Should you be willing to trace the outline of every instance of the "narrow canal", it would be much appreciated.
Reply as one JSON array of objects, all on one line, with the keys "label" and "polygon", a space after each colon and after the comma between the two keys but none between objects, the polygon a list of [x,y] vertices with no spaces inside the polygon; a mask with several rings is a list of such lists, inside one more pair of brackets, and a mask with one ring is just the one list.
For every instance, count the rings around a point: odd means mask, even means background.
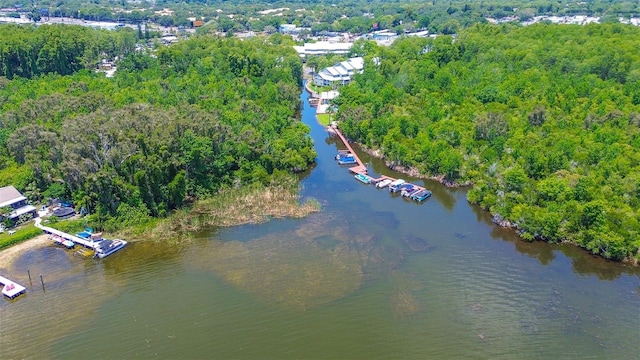
[{"label": "narrow canal", "polygon": [[[433,198],[419,204],[357,182],[345,167],[339,167],[333,159],[340,144],[315,122],[314,109],[308,106],[307,93],[301,94],[303,121],[308,124],[318,153],[317,166],[301,177],[303,196],[319,199],[324,211],[304,219],[273,220],[265,224],[237,227],[198,234],[192,242],[180,244],[134,243],[112,257],[98,261],[75,257],[65,250],[51,246],[29,252],[9,264],[0,264],[3,273],[28,287],[27,295],[14,302],[0,301],[0,358],[76,358],[359,359],[584,359],[636,359],[640,351],[640,270],[595,258],[574,247],[521,242],[513,232],[493,226],[487,213],[467,203],[464,190],[449,190],[434,182],[411,179],[433,191]],[[408,178],[387,170],[380,161],[361,153],[372,174]],[[46,292],[36,280],[30,286],[26,270],[45,276]]]}]

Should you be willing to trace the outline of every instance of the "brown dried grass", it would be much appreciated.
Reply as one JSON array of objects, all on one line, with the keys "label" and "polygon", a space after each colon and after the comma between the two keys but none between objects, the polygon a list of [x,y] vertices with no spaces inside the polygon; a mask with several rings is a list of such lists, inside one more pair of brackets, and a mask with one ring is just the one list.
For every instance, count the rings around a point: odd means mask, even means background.
[{"label": "brown dried grass", "polygon": [[237,189],[226,189],[211,198],[195,202],[191,208],[178,211],[166,220],[159,223],[149,234],[155,240],[182,240],[189,239],[192,234],[213,227],[226,227],[254,223],[261,223],[273,218],[291,217],[296,218],[304,217],[311,213],[320,211],[320,203],[313,198],[301,203],[297,189],[292,189],[277,185],[265,187],[253,187]]}]

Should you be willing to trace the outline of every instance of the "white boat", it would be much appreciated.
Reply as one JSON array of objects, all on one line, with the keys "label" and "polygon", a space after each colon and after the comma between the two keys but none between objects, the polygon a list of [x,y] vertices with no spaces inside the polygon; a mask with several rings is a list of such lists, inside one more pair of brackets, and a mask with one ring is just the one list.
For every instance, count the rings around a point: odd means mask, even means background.
[{"label": "white boat", "polygon": [[406,181],[402,179],[397,179],[389,184],[389,191],[392,192],[396,192],[400,190],[400,186],[403,185]]},{"label": "white boat", "polygon": [[366,175],[362,174],[357,174],[356,173],[355,178],[365,184],[370,184],[372,180],[372,178]]},{"label": "white boat", "polygon": [[389,185],[393,181],[390,179],[384,179],[376,184],[376,187],[379,188],[384,188]]},{"label": "white boat", "polygon": [[121,249],[127,245],[126,241],[118,239],[111,240],[107,239],[103,239],[94,247],[95,251],[95,257],[103,258]]}]

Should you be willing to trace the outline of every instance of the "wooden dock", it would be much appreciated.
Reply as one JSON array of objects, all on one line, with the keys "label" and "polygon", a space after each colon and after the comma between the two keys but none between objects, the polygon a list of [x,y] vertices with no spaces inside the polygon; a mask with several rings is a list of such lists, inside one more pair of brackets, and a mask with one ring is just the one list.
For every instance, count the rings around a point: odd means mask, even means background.
[{"label": "wooden dock", "polygon": [[354,157],[358,165],[348,169],[355,174],[362,174],[367,175],[367,168],[360,159],[347,140],[338,128],[334,126],[332,126],[335,133],[341,140],[347,149]]},{"label": "wooden dock", "polygon": [[[340,138],[344,145],[347,149],[346,151],[352,153],[358,165],[348,169],[355,174],[360,174],[367,175],[368,171],[365,165],[360,159],[347,140],[341,132],[336,125],[331,125],[330,131],[336,134]],[[372,178],[372,184],[376,184],[381,181],[387,179],[394,181],[398,179],[386,175],[382,175],[378,178]],[[414,189],[422,190],[426,190],[428,189],[418,185],[412,184]],[[339,150],[340,152],[345,150]]]}]

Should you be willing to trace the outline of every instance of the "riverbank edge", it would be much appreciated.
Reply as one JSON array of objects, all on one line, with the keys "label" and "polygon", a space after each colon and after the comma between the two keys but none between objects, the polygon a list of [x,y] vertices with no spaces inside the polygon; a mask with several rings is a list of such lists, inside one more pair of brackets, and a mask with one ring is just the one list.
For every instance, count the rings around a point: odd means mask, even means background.
[{"label": "riverbank edge", "polygon": [[25,253],[25,252],[43,247],[51,243],[49,236],[45,234],[42,234],[35,237],[31,238],[25,240],[3,248],[0,251],[0,268],[4,269],[8,269],[12,267],[15,260]]},{"label": "riverbank edge", "polygon": [[[212,199],[204,199],[195,203],[191,207],[178,210],[169,217],[162,219],[155,219],[149,223],[130,227],[114,231],[112,235],[118,237],[125,238],[129,241],[160,241],[170,239],[174,241],[187,238],[187,230],[200,231],[208,227],[229,227],[260,223],[279,218],[299,218],[307,216],[312,213],[321,211],[321,206],[315,198],[308,198],[301,202],[299,189],[281,189],[279,191],[269,192],[263,189],[244,189],[249,193],[244,195],[245,199],[258,199],[260,194],[274,194],[280,198],[263,199],[254,202],[255,207],[251,217],[247,218],[247,212],[243,212],[243,216],[233,219],[226,217],[224,222],[213,224],[198,220],[194,222],[202,226],[195,229],[182,227],[186,223],[176,224],[176,219],[180,217],[200,218],[202,214],[207,212],[207,202]],[[47,245],[49,241],[48,235],[40,233],[36,236],[22,240],[0,249],[0,268],[9,266],[18,257],[30,250],[34,250]],[[227,197],[227,205],[219,204],[220,208],[231,209],[231,204],[237,202],[237,198]],[[264,201],[269,201],[269,211],[265,211]]]},{"label": "riverbank edge", "polygon": [[305,217],[312,213],[321,211],[321,204],[314,198],[301,199],[300,189],[286,186],[271,185],[262,187],[250,187],[239,189],[227,189],[211,197],[194,202],[191,206],[177,210],[168,217],[160,220],[152,227],[147,228],[144,232],[135,234],[129,233],[125,230],[118,232],[120,236],[139,241],[167,241],[178,242],[190,239],[193,234],[207,229],[239,226],[243,225],[264,223],[271,219],[288,218],[300,218]]},{"label": "riverbank edge", "polygon": [[[380,149],[370,149],[356,142],[359,148],[366,153],[376,158],[383,160],[387,168],[394,171],[408,175],[415,178],[426,179],[437,181],[448,188],[453,188],[472,187],[474,184],[470,181],[462,183],[452,182],[445,179],[444,175],[434,176],[423,174],[417,169],[413,167],[402,166],[386,160]],[[518,224],[506,219],[501,214],[492,212],[492,211],[468,200],[468,202],[475,205],[480,206],[483,210],[488,211],[494,224],[503,228],[514,230],[523,241],[530,241],[522,237],[522,230]],[[618,263],[628,264],[635,267],[640,266],[640,253],[638,257],[630,256],[623,259]],[[607,259],[598,254],[594,253],[574,242],[564,239],[561,243],[575,246],[582,249],[593,256],[597,256],[608,261],[618,262],[610,259]],[[550,244],[552,243],[544,239],[537,238],[531,241],[540,241]],[[326,131],[332,135],[331,126],[327,126]],[[317,124],[323,125],[318,120],[316,115]]]}]

